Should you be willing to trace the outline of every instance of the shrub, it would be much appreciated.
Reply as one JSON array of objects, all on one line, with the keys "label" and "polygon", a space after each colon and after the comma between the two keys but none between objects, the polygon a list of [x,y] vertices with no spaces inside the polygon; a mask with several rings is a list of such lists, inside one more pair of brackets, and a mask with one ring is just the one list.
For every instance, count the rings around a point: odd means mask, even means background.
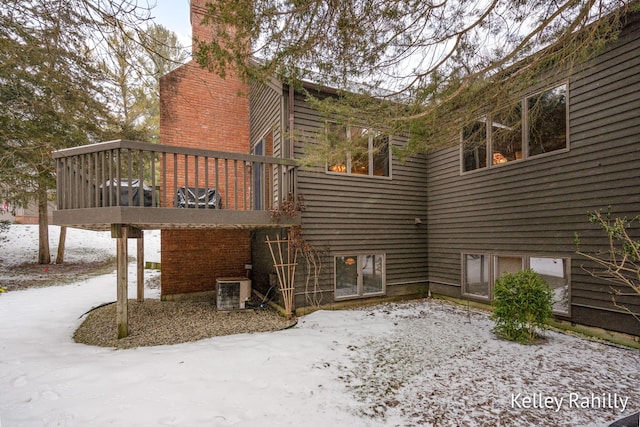
[{"label": "shrub", "polygon": [[495,310],[492,318],[495,322],[494,333],[508,340],[526,343],[534,342],[538,335],[537,331],[547,329],[546,321],[552,316],[553,294],[547,282],[539,274],[529,269],[512,274],[506,274],[495,282],[494,295],[494,302]]}]

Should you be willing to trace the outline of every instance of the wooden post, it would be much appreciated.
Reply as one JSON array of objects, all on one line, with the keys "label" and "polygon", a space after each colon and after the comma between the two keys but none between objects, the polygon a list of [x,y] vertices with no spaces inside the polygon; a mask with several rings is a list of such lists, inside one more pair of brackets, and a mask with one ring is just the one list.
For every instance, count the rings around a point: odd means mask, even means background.
[{"label": "wooden post", "polygon": [[117,240],[117,291],[116,314],[116,318],[118,333],[118,339],[128,337],[128,226],[118,226],[116,227],[112,226],[112,234],[115,232]]},{"label": "wooden post", "polygon": [[140,231],[140,235],[137,239],[137,302],[144,302],[144,242],[143,231]]},{"label": "wooden post", "polygon": [[[111,224],[111,232],[112,238],[117,238],[117,251],[116,255],[117,261],[117,290],[116,317],[118,333],[118,339],[123,338],[128,336],[128,238],[142,239],[143,235],[140,229],[123,224]],[[143,259],[138,261],[138,272],[140,275],[140,266],[144,267]],[[138,251],[143,250],[143,246],[139,242]]]},{"label": "wooden post", "polygon": [[60,264],[64,263],[64,256],[66,240],[66,235],[67,227],[65,226],[61,226],[60,231],[58,247],[57,251],[56,264]]}]

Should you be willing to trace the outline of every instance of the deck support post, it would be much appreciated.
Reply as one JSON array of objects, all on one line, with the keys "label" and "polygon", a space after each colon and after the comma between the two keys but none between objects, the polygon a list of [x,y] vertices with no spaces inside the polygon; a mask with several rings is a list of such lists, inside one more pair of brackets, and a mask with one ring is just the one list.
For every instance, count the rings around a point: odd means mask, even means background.
[{"label": "deck support post", "polygon": [[117,238],[117,291],[116,314],[116,321],[117,325],[118,339],[124,338],[128,336],[128,243],[127,236],[128,232],[127,227],[121,227],[120,234]]},{"label": "deck support post", "polygon": [[137,239],[137,302],[144,302],[144,237],[142,229],[140,235]]},{"label": "deck support post", "polygon": [[116,248],[117,274],[117,287],[116,318],[118,339],[124,338],[128,336],[128,238],[141,238],[142,235],[141,230],[122,224],[112,224],[111,229],[112,237],[117,239]]}]

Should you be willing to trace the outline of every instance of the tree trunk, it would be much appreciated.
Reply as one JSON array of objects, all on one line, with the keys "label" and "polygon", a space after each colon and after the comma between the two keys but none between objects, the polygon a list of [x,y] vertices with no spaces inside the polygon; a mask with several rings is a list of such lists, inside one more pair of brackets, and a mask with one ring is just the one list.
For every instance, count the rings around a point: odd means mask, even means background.
[{"label": "tree trunk", "polygon": [[48,235],[48,204],[46,188],[41,185],[38,190],[38,207],[39,229],[39,245],[38,260],[39,264],[51,264],[51,259]]},{"label": "tree trunk", "polygon": [[57,251],[56,264],[63,264],[64,262],[64,255],[66,240],[66,235],[67,227],[65,226],[61,226],[60,229],[59,242]]}]

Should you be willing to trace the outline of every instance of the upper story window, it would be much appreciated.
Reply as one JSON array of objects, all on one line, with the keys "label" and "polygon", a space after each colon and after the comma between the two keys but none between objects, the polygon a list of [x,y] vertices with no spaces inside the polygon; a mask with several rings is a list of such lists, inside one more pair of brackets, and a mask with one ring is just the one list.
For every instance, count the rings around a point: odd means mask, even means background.
[{"label": "upper story window", "polygon": [[335,126],[329,128],[331,142],[337,147],[346,141],[346,148],[337,148],[333,154],[332,160],[327,166],[327,172],[343,174],[386,177],[390,177],[390,159],[389,136],[380,132],[366,128],[353,126]]},{"label": "upper story window", "polygon": [[567,126],[567,85],[564,84],[529,97],[510,106],[499,110],[479,119],[476,123],[464,128],[462,134],[462,172],[496,166],[561,150],[568,149]]},{"label": "upper story window", "polygon": [[563,85],[537,95],[527,98],[527,110],[528,156],[533,156],[567,148],[567,94],[566,85]]}]

